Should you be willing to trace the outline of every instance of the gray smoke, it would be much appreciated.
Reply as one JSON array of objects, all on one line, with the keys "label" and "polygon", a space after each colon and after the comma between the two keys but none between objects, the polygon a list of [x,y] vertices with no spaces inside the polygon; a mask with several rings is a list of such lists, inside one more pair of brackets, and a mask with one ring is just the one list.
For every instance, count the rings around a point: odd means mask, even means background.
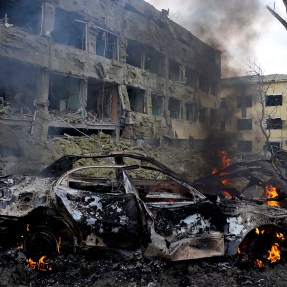
[{"label": "gray smoke", "polygon": [[198,0],[174,1],[174,7],[167,7],[166,1],[160,0],[147,0],[152,4],[157,5],[157,7],[170,8],[170,18],[183,26],[190,31],[196,36],[205,42],[222,51],[222,71],[223,77],[232,76],[236,76],[242,73],[241,68],[242,62],[246,62],[254,60],[254,54],[253,50],[254,44],[260,35],[260,31],[264,30],[267,20],[262,17],[265,7],[261,0]]}]

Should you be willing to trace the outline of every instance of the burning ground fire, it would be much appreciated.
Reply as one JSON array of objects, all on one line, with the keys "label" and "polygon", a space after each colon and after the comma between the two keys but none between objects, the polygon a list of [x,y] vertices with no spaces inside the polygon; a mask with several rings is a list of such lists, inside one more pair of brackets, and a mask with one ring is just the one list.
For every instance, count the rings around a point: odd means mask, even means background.
[{"label": "burning ground fire", "polygon": [[[264,261],[271,263],[275,263],[281,259],[281,248],[285,239],[285,237],[283,233],[279,232],[273,232],[272,230],[268,230],[268,227],[256,228],[255,231],[255,241],[258,246],[260,250],[261,257],[253,260],[253,264],[255,268],[264,268]],[[240,255],[245,252],[248,248],[247,247],[247,243],[246,241],[237,249],[237,254]],[[267,247],[268,244],[271,244],[271,246]],[[264,255],[265,252],[265,257]]]},{"label": "burning ground fire", "polygon": [[[35,261],[31,258],[27,259],[26,262],[30,268],[34,270],[45,271],[49,271],[53,270],[52,266],[53,264],[53,260],[48,257],[47,255],[44,255],[40,257],[38,261]],[[61,243],[61,237],[60,237],[57,242],[57,253],[60,253]],[[29,224],[27,224],[27,232],[29,232],[30,231]]]}]

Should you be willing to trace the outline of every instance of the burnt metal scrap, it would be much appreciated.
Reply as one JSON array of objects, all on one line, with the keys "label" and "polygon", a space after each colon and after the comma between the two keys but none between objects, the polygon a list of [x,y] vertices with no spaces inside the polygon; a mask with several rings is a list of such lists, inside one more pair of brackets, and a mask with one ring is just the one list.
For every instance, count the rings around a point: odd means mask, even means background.
[{"label": "burnt metal scrap", "polygon": [[[1,245],[8,244],[23,246],[28,260],[35,269],[50,269],[52,259],[62,250],[74,251],[92,248],[125,249],[132,251],[141,249],[145,257],[160,257],[171,261],[194,259],[215,256],[243,254],[260,261],[269,260],[273,263],[281,258],[271,252],[270,244],[281,250],[285,245],[287,214],[285,199],[286,184],[282,175],[274,164],[277,155],[273,155],[272,161],[257,161],[246,163],[236,163],[211,175],[191,183],[154,159],[143,155],[132,153],[110,153],[106,154],[89,154],[78,156],[65,156],[41,172],[39,176],[4,177],[0,179],[0,219]],[[266,257],[262,258],[261,254],[268,253]]]}]

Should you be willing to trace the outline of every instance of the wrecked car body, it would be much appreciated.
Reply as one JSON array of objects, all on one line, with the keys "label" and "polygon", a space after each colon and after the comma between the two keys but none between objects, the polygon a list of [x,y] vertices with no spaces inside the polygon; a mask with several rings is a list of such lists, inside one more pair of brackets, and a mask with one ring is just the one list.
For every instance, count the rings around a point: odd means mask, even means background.
[{"label": "wrecked car body", "polygon": [[135,250],[141,248],[146,257],[159,257],[174,261],[224,255],[224,236],[223,232],[224,222],[221,211],[209,200],[174,172],[152,158],[137,154],[114,153],[102,155],[93,154],[77,156],[64,156],[49,167],[42,171],[41,175],[32,177],[24,176],[13,178],[9,177],[1,179],[1,203],[0,210],[1,244],[15,244],[22,245],[27,258],[34,264],[35,268],[47,263],[63,249],[84,250],[92,247]]}]

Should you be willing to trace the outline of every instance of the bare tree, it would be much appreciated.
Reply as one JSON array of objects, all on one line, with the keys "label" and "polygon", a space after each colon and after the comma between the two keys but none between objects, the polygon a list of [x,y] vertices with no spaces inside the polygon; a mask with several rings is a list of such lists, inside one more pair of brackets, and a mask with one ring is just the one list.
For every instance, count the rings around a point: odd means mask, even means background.
[{"label": "bare tree", "polygon": [[264,76],[262,68],[255,64],[253,64],[249,66],[250,68],[249,75],[253,77],[254,83],[251,88],[256,102],[260,105],[255,105],[256,108],[254,110],[255,114],[253,119],[255,124],[258,125],[265,139],[265,142],[263,148],[265,154],[266,154],[270,146],[271,129],[278,129],[282,128],[282,123],[281,121],[273,123],[273,119],[277,112],[277,107],[281,103],[274,103],[271,107],[267,108],[266,105],[267,100],[268,92],[270,92],[270,87],[275,80],[276,75],[272,76],[273,77],[268,76]]},{"label": "bare tree", "polygon": [[[271,13],[285,28],[287,31],[287,21],[282,18],[279,14],[275,12],[275,7],[274,5],[274,9],[271,9],[268,5],[267,8]],[[286,14],[287,12],[287,0],[282,0],[286,8]]]}]

